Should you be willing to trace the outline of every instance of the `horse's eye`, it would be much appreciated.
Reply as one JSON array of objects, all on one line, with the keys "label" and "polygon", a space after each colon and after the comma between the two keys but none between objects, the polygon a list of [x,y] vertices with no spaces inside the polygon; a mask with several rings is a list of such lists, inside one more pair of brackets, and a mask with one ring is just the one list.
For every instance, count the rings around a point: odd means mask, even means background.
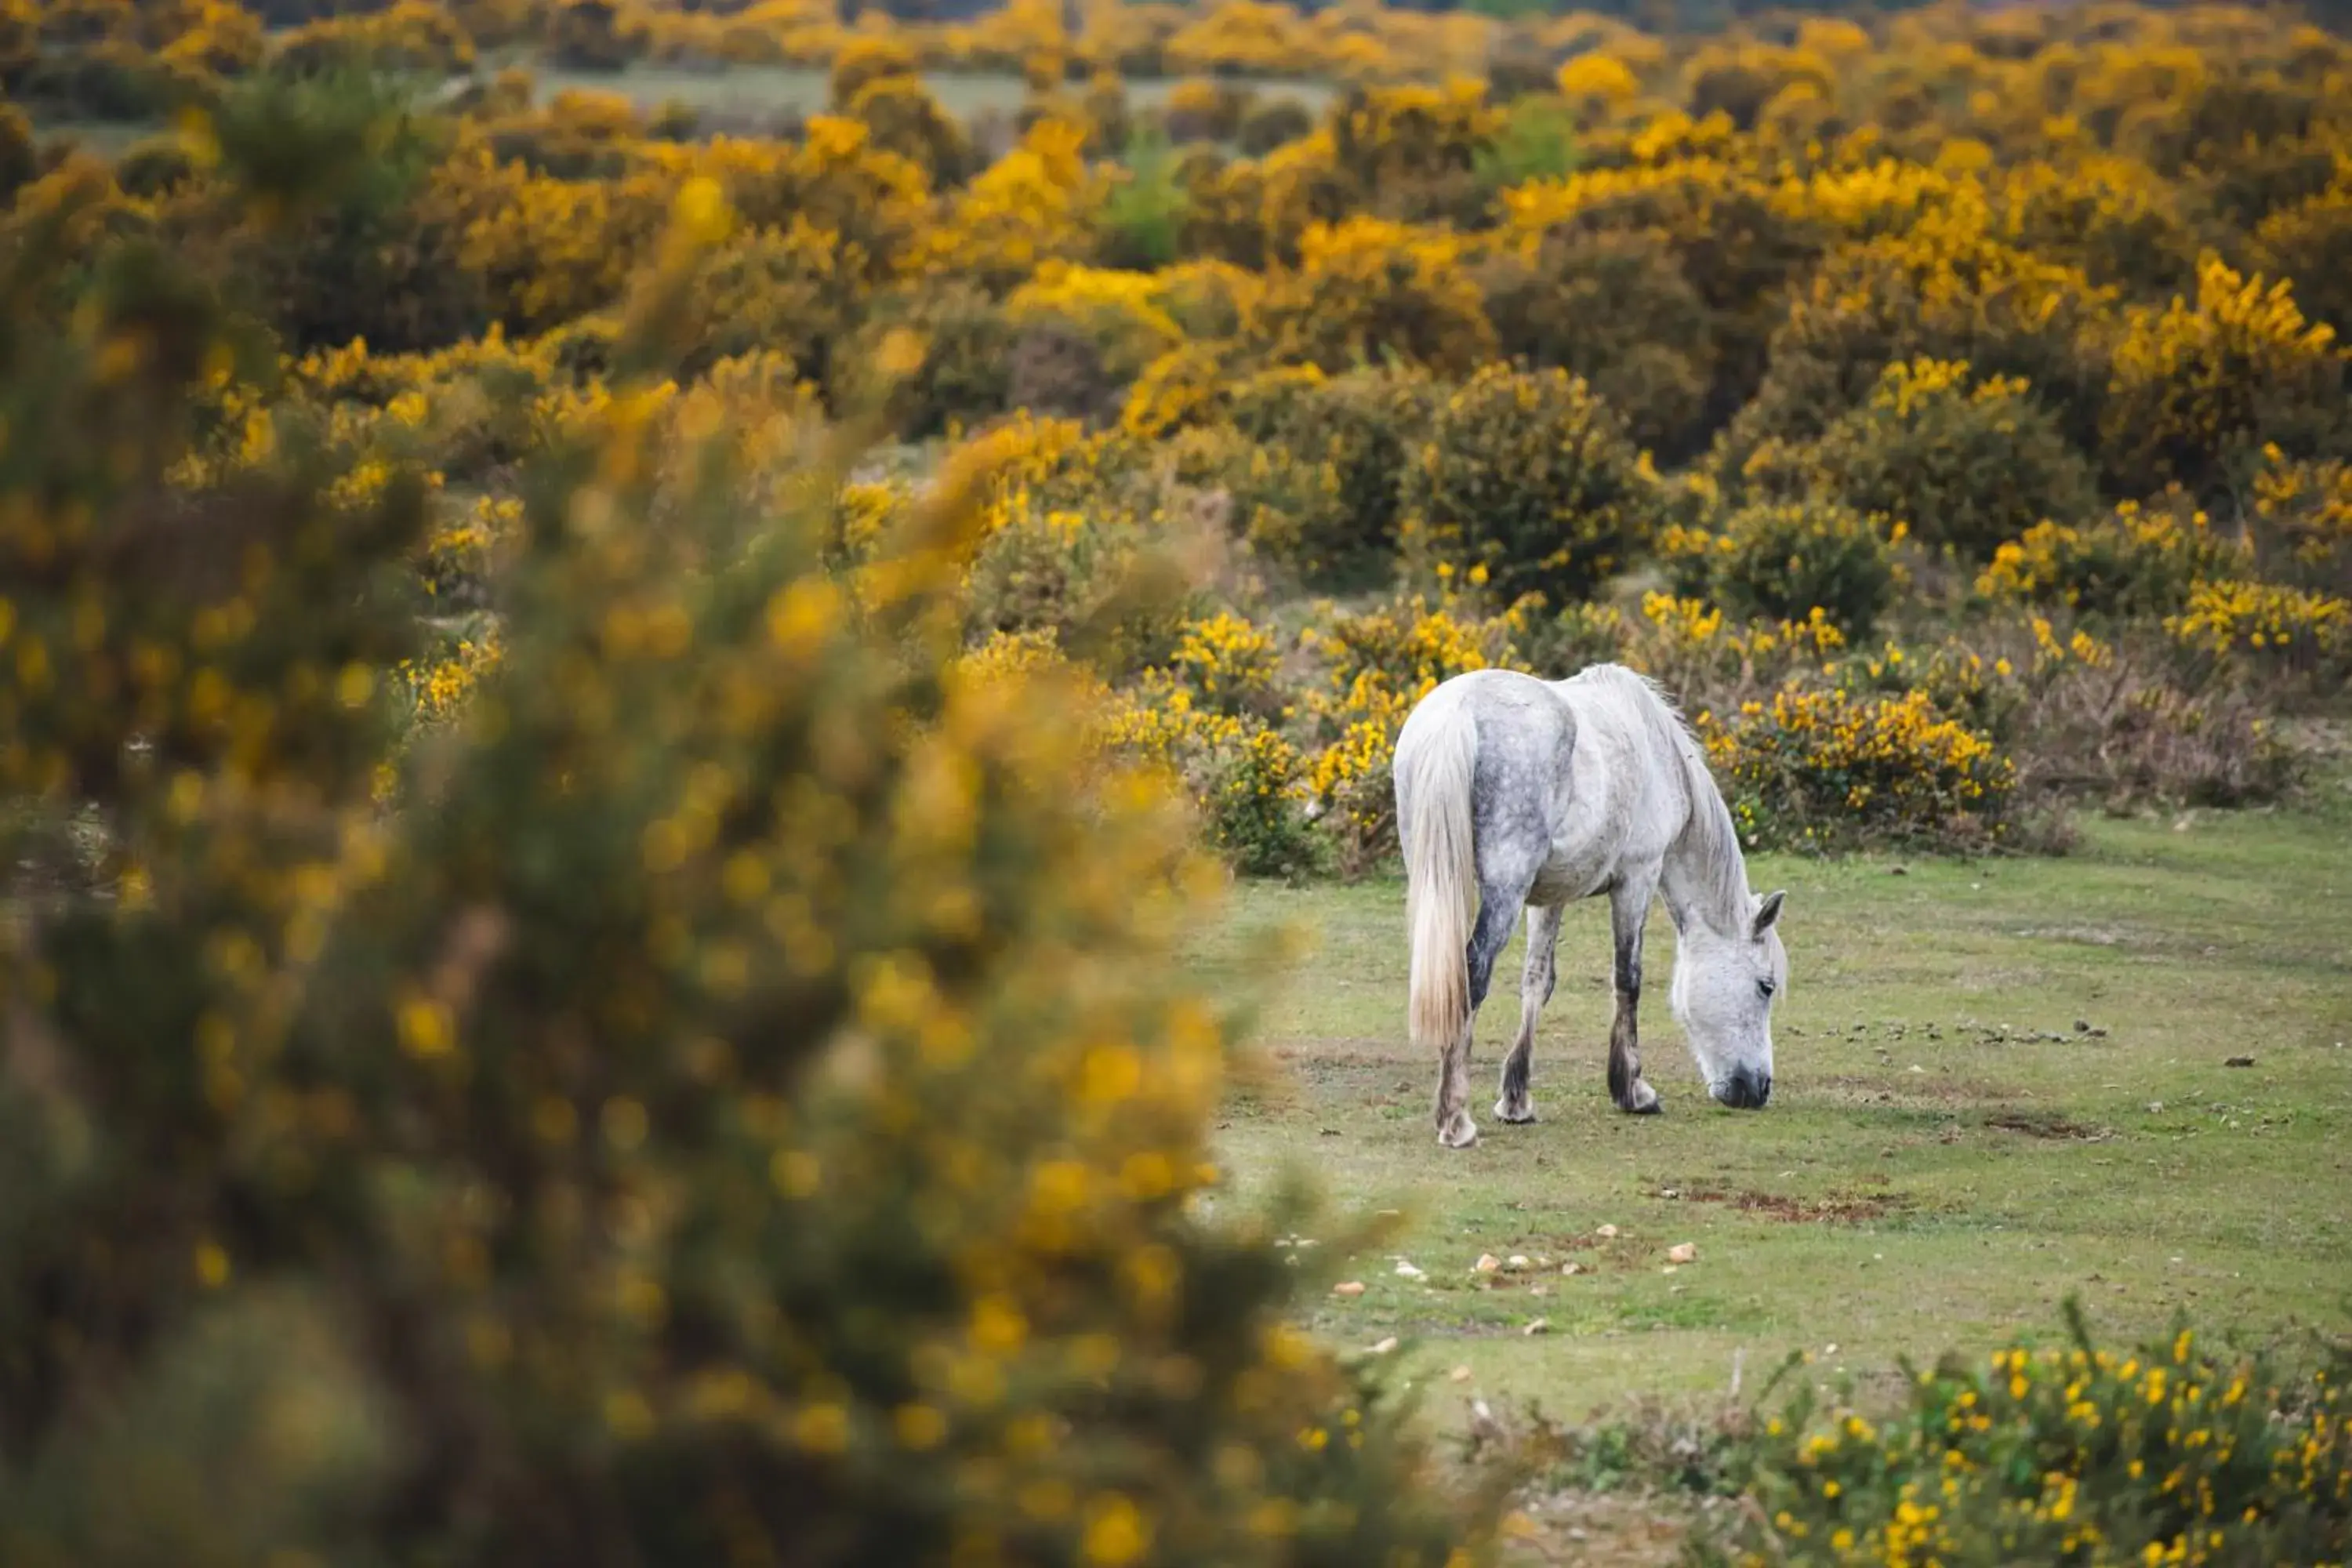
[{"label": "horse's eye", "polygon": [[1769,999],[1773,996],[1777,988],[1776,984],[1772,979],[1760,979],[1758,983],[1759,992],[1764,998]]}]

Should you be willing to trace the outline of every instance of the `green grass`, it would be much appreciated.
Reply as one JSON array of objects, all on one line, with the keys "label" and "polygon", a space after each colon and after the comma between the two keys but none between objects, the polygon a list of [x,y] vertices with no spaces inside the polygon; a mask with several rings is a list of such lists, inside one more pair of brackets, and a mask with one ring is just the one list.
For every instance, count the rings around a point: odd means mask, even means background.
[{"label": "green grass", "polygon": [[160,121],[99,121],[56,119],[37,120],[34,132],[42,141],[56,140],[71,142],[103,158],[117,158],[139,142],[167,129]]},{"label": "green grass", "polygon": [[[648,108],[677,100],[710,113],[771,113],[789,110],[806,114],[825,110],[829,95],[829,73],[818,68],[747,67],[710,69],[639,62],[618,73],[573,72],[525,61],[535,72],[542,98],[568,89],[618,92]],[[1023,79],[1015,74],[933,72],[923,79],[947,111],[963,121],[991,110],[1009,117],[1020,110],[1027,95]],[[1318,113],[1334,92],[1330,82],[1304,79],[1250,83],[1262,102],[1289,98]],[[1138,79],[1127,83],[1130,104],[1140,109],[1163,103],[1177,84],[1176,79]],[[1083,90],[1084,83],[1071,83],[1072,92]]]},{"label": "green grass", "polygon": [[[1304,926],[1317,944],[1260,1012],[1258,1041],[1284,1068],[1271,1086],[1235,1091],[1220,1123],[1221,1155],[1242,1193],[1262,1192],[1284,1165],[1303,1165],[1341,1211],[1403,1210],[1402,1231],[1386,1249],[1426,1272],[1412,1281],[1383,1254],[1350,1265],[1363,1296],[1318,1303],[1311,1324],[1340,1347],[1402,1336],[1416,1383],[1467,1365],[1469,1380],[1440,1382],[1433,1415],[1457,1417],[1469,1392],[1577,1416],[1643,1395],[1685,1402],[1725,1391],[1740,1356],[1750,1388],[1791,1349],[1813,1350],[1821,1375],[1884,1373],[1895,1359],[2058,1331],[2061,1300],[2079,1292],[2097,1329],[2117,1337],[2160,1328],[2181,1308],[2205,1325],[2265,1332],[2300,1322],[2343,1323],[2352,1252],[2352,837],[2340,800],[2326,810],[2090,823],[2069,857],[1984,862],[1756,858],[1754,885],[1788,888],[1791,987],[1777,1015],[1775,1100],[1763,1113],[1729,1112],[1706,1102],[1665,1003],[1674,935],[1661,910],[1652,918],[1644,1057],[1667,1112],[1642,1120],[1613,1111],[1602,1083],[1609,1008],[1605,902],[1573,910],[1561,940],[1559,988],[1537,1040],[1537,1125],[1507,1127],[1491,1117],[1494,1075],[1517,1019],[1517,943],[1480,1019],[1474,1151],[1442,1151],[1429,1120],[1434,1067],[1403,1039],[1402,887],[1393,879],[1300,891],[1248,884],[1194,959],[1204,976],[1241,987],[1275,927]],[[1530,1269],[1475,1276],[1480,1254],[1529,1257]],[[1667,1247],[1687,1240],[1698,1260],[1668,1273]]]}]

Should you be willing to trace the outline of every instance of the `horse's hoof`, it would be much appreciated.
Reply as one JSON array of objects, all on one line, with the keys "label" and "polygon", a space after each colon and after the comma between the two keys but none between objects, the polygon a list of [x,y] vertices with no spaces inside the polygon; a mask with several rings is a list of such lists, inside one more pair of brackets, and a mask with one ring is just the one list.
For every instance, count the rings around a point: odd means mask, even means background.
[{"label": "horse's hoof", "polygon": [[1630,1103],[1622,1101],[1619,1108],[1630,1115],[1657,1115],[1663,1111],[1663,1104],[1655,1090],[1645,1081],[1637,1081]]},{"label": "horse's hoof", "polygon": [[1534,1124],[1538,1119],[1536,1111],[1531,1101],[1523,1101],[1515,1107],[1506,1101],[1498,1100],[1495,1108],[1495,1113],[1498,1120],[1504,1122],[1516,1125]]},{"label": "horse's hoof", "polygon": [[1475,1145],[1478,1138],[1478,1131],[1475,1123],[1466,1112],[1459,1112],[1439,1129],[1438,1139],[1443,1146],[1454,1149],[1466,1149]]}]

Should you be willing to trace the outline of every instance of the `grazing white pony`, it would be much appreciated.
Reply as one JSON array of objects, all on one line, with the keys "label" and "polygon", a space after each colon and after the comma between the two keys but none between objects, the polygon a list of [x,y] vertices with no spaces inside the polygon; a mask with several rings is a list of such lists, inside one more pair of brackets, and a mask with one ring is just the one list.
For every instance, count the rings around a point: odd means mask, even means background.
[{"label": "grazing white pony", "polygon": [[1557,683],[1503,670],[1473,671],[1439,684],[1411,712],[1399,736],[1392,770],[1407,870],[1412,1038],[1442,1058],[1434,1113],[1440,1142],[1462,1149],[1479,1135],[1467,1109],[1468,1068],[1476,1013],[1522,907],[1528,912],[1519,1034],[1503,1067],[1496,1115],[1507,1123],[1534,1121],[1528,1089],[1536,1020],[1553,989],[1555,944],[1568,902],[1606,892],[1612,900],[1614,1001],[1607,1082],[1616,1106],[1628,1113],[1657,1112],[1658,1094],[1642,1077],[1637,1034],[1643,926],[1653,896],[1662,890],[1679,938],[1669,1000],[1713,1097],[1728,1107],[1762,1108],[1772,1087],[1771,1003],[1786,982],[1787,959],[1776,928],[1785,893],[1752,894],[1734,825],[1698,747],[1672,707],[1646,679],[1607,663]]}]

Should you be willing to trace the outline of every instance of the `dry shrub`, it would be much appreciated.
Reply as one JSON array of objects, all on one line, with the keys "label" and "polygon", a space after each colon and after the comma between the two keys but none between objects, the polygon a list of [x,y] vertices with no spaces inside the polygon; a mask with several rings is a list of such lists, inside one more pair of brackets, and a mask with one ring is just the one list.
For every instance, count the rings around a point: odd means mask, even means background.
[{"label": "dry shrub", "polygon": [[2273,803],[2287,795],[2303,774],[2303,757],[2278,729],[2275,706],[2259,689],[2242,682],[2220,682],[2191,693],[2176,683],[2163,662],[2132,651],[2104,668],[2078,666],[2042,687],[2018,725],[2012,750],[2020,763],[2021,789],[2049,797],[2086,799],[2116,811],[2144,805],[2231,807]]}]

